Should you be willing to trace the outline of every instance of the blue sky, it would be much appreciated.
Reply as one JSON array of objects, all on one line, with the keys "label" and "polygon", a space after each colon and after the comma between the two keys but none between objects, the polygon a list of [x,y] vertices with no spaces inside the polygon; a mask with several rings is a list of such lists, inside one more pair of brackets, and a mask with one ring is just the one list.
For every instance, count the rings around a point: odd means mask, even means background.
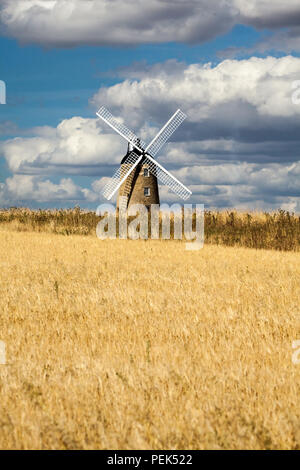
[{"label": "blue sky", "polygon": [[215,65],[222,60],[218,55],[222,50],[231,47],[249,46],[255,43],[264,32],[258,32],[252,27],[237,25],[228,33],[203,44],[187,45],[178,43],[154,44],[132,47],[107,47],[87,46],[68,49],[61,48],[46,49],[37,45],[20,45],[16,40],[5,37],[0,37],[0,48],[1,52],[0,61],[1,79],[7,83],[7,106],[0,109],[1,120],[8,119],[16,123],[23,128],[45,125],[56,126],[62,119],[66,119],[78,114],[85,117],[94,117],[93,111],[88,105],[89,98],[102,86],[110,86],[120,81],[114,74],[119,68],[129,66],[135,62],[144,62],[151,64],[173,59],[189,64],[211,62]]},{"label": "blue sky", "polygon": [[[172,98],[188,115],[188,120],[178,137],[179,143],[170,144],[161,156],[161,162],[193,186],[194,202],[203,202],[210,207],[262,208],[300,210],[299,157],[295,144],[298,140],[299,106],[291,102],[289,110],[276,81],[287,91],[300,76],[300,7],[298,7],[299,23],[295,25],[295,2],[286,2],[284,13],[276,2],[269,2],[269,11],[254,0],[251,12],[242,0],[233,0],[235,10],[229,14],[228,4],[220,8],[212,2],[211,11],[204,16],[205,2],[198,2],[197,11],[192,0],[185,3],[191,10],[190,18],[187,12],[177,33],[173,22],[180,21],[170,2],[170,20],[166,9],[163,26],[168,34],[152,30],[149,23],[147,37],[137,40],[142,17],[132,18],[123,39],[116,32],[122,23],[122,18],[103,17],[103,9],[97,25],[97,11],[106,0],[89,0],[94,6],[94,18],[88,16],[90,11],[79,11],[83,4],[80,0],[73,0],[73,17],[77,14],[85,20],[69,31],[65,30],[70,10],[58,1],[54,12],[37,0],[27,0],[30,5],[40,9],[41,20],[29,7],[25,26],[21,2],[0,0],[0,52],[0,79],[5,81],[7,88],[7,105],[0,105],[0,205],[19,205],[33,207],[68,207],[76,204],[94,209],[101,201],[101,187],[116,167],[119,152],[127,148],[124,142],[115,142],[116,136],[111,136],[113,147],[111,162],[102,153],[102,140],[110,131],[94,123],[97,106],[103,104],[125,120],[127,125],[137,131],[146,126],[145,135],[152,135],[154,128],[163,125],[166,113],[160,103],[166,99],[166,110],[172,110]],[[169,78],[173,96],[156,97],[150,106],[147,88],[167,83]],[[266,80],[266,89],[273,87],[282,103],[282,112],[279,104],[264,105],[260,101]],[[84,150],[78,156],[71,142],[73,117],[79,118],[74,130],[80,126],[80,145]],[[233,71],[233,83],[228,95],[218,97],[217,90],[227,85],[230,66]],[[199,100],[192,103],[187,86],[198,86]],[[61,156],[63,139],[69,140],[73,154]],[[242,82],[248,63],[250,99]],[[274,182],[266,189],[262,183],[264,170]],[[174,201],[173,197],[162,187],[161,194],[166,201]],[[159,0],[153,0],[153,18],[161,6]],[[205,87],[211,88],[214,79],[217,89],[209,92],[205,103]],[[95,150],[91,150],[97,139],[99,147],[99,166]],[[172,158],[175,146],[181,150],[180,159]],[[266,62],[271,57],[270,70],[279,72],[267,74]],[[66,129],[57,136],[57,128],[62,122]],[[183,98],[177,89],[181,83],[184,88]],[[133,105],[130,96],[137,97],[139,104]],[[121,10],[125,1],[116,0]],[[185,80],[195,74],[188,85]],[[279,128],[283,137],[277,138]],[[188,174],[193,174],[191,183]],[[105,35],[100,33],[107,27]]]}]

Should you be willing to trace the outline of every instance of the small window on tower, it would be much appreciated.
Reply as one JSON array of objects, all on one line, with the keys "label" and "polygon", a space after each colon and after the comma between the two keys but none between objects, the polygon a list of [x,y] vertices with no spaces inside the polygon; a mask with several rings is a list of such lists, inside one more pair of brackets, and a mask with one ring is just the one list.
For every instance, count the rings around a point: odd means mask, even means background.
[{"label": "small window on tower", "polygon": [[150,188],[146,187],[144,189],[144,196],[150,196]]},{"label": "small window on tower", "polygon": [[148,168],[144,168],[144,177],[149,177],[150,175],[149,169]]}]

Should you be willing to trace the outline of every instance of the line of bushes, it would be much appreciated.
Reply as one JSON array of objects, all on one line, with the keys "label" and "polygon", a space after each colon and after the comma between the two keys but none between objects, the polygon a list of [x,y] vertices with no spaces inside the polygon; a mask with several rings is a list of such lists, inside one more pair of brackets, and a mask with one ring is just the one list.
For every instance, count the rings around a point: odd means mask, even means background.
[{"label": "line of bushes", "polygon": [[[230,246],[242,246],[260,249],[272,249],[290,251],[298,251],[300,247],[300,215],[280,210],[272,213],[260,212],[216,211],[205,211],[204,219],[205,223],[205,243],[219,244]],[[50,210],[32,210],[25,208],[13,208],[0,210],[0,228],[4,226],[12,230],[25,231],[43,231],[67,235],[96,235],[96,226],[100,219],[94,211],[86,211],[76,207],[72,209]]]}]

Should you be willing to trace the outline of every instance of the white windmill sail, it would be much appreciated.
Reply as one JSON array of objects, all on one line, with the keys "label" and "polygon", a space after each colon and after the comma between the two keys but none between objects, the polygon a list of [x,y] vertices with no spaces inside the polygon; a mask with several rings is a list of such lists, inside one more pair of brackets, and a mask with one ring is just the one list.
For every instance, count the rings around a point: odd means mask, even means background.
[{"label": "white windmill sail", "polygon": [[[180,197],[185,200],[189,198],[192,192],[181,183],[153,158],[169,139],[186,117],[186,116],[179,108],[153,139],[148,146],[123,124],[116,120],[110,112],[102,106],[97,113],[98,116],[131,144],[139,153],[131,152],[123,162],[121,167],[117,170],[111,179],[104,188],[102,192],[105,198],[109,200],[116,192],[124,182],[132,173],[134,169],[142,160],[148,164],[149,169],[157,178],[160,181],[167,186]],[[124,165],[128,165],[128,171],[124,172]]]},{"label": "white windmill sail", "polygon": [[112,114],[104,107],[101,107],[96,114],[105,122],[124,138],[138,150],[143,152],[145,148],[147,144],[140,139],[130,130],[123,124],[116,120]]},{"label": "white windmill sail", "polygon": [[157,154],[162,147],[169,139],[179,126],[187,117],[179,108],[170,119],[163,127],[146,148],[145,152],[149,154],[153,157]]},{"label": "white windmill sail", "polygon": [[148,166],[150,172],[155,175],[160,182],[167,186],[175,193],[180,197],[185,200],[186,200],[191,196],[192,192],[187,188],[177,179],[172,175],[157,162],[150,157],[146,155],[145,162]]},{"label": "white windmill sail", "polygon": [[102,192],[103,196],[107,199],[110,200],[115,193],[132,172],[135,167],[136,167],[143,157],[139,156],[135,153],[131,152],[128,156],[123,162],[123,165],[129,165],[128,171],[124,174],[124,169],[122,172],[122,167],[119,167],[108,183],[105,186]]}]

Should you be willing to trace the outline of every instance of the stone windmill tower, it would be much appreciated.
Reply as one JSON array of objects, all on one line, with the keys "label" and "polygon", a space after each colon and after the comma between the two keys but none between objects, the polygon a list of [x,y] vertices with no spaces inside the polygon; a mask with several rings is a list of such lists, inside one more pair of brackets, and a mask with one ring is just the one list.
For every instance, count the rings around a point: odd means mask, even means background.
[{"label": "stone windmill tower", "polygon": [[[143,204],[149,210],[152,204],[158,204],[160,203],[157,177],[150,171],[149,166],[145,158],[143,158],[122,184],[119,189],[117,204],[117,207],[124,209],[129,207],[134,204]],[[127,153],[121,161],[121,179],[130,169],[131,165],[126,162],[130,154],[130,153],[134,151],[132,145],[128,143],[128,148]],[[123,200],[127,207],[122,206]],[[138,155],[138,150],[134,152]]]},{"label": "stone windmill tower", "polygon": [[122,160],[120,166],[109,182],[107,183],[102,192],[105,198],[110,200],[119,188],[118,203],[119,209],[126,210],[130,205],[137,204],[144,204],[149,210],[152,204],[159,204],[159,199],[158,180],[168,187],[180,197],[185,200],[191,196],[191,191],[182,184],[153,158],[176,130],[186,117],[179,109],[163,127],[149,144],[148,146],[124,125],[114,118],[106,108],[102,107],[96,114],[106,123],[124,138],[128,141],[128,148],[127,153]]}]

